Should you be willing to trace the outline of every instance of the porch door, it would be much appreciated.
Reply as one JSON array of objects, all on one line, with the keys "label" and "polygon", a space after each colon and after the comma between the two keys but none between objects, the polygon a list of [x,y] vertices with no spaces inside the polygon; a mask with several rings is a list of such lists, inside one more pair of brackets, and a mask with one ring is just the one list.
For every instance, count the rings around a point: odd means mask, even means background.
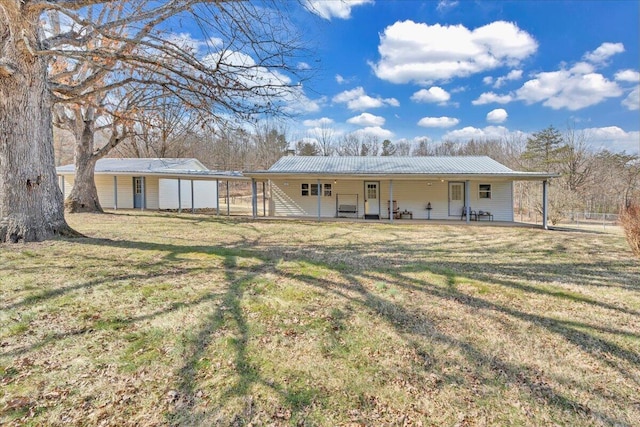
[{"label": "porch door", "polygon": [[464,205],[465,196],[464,195],[464,182],[449,182],[449,216],[460,216],[462,212]]},{"label": "porch door", "polygon": [[134,197],[134,208],[143,208],[144,198],[144,187],[143,177],[133,177]]},{"label": "porch door", "polygon": [[380,215],[379,190],[379,182],[365,182],[365,215]]}]

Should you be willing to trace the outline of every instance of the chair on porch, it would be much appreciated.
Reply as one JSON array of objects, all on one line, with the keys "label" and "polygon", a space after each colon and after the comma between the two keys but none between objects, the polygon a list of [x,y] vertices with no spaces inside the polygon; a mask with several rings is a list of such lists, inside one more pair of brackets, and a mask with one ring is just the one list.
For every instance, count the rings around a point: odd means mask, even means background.
[{"label": "chair on porch", "polygon": [[387,206],[389,218],[391,218],[392,214],[394,219],[400,219],[400,216],[398,204],[396,200],[393,200],[393,209],[391,212],[391,205],[390,201],[387,201]]},{"label": "chair on porch", "polygon": [[[471,209],[471,207],[469,207],[469,212],[470,218],[468,219],[477,221],[477,215],[476,211]],[[465,219],[467,214],[467,210],[466,206],[463,206],[462,209],[461,216],[461,220]]]}]

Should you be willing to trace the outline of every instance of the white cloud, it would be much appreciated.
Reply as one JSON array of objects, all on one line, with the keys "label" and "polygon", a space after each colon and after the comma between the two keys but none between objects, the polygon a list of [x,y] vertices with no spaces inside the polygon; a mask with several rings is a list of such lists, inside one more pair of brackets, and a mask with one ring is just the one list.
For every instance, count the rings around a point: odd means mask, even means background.
[{"label": "white cloud", "polygon": [[494,80],[492,76],[485,76],[482,81],[486,85],[490,85],[492,84]]},{"label": "white cloud", "polygon": [[486,119],[488,122],[495,123],[503,123],[508,117],[508,113],[503,109],[494,109],[487,114]]},{"label": "white cloud", "polygon": [[321,108],[322,99],[318,100],[313,100],[307,97],[301,85],[294,88],[290,88],[289,92],[283,96],[283,100],[286,104],[285,111],[295,114],[302,112],[305,113],[317,113]]},{"label": "white cloud", "polygon": [[335,79],[338,84],[342,84],[346,82],[345,78],[339,74],[336,74]]},{"label": "white cloud", "polygon": [[614,43],[606,42],[601,44],[598,48],[591,52],[587,52],[582,58],[586,60],[596,64],[605,63],[609,58],[615,54],[625,52],[624,45],[621,43]]},{"label": "white cloud", "polygon": [[325,19],[329,20],[333,17],[341,19],[349,19],[351,16],[351,11],[353,8],[361,5],[373,3],[373,0],[345,0],[337,1],[315,0],[305,0],[304,4],[307,10]]},{"label": "white cloud", "polygon": [[443,89],[437,86],[434,86],[429,89],[422,89],[416,92],[411,96],[411,100],[415,102],[432,103],[446,103],[450,98],[450,94]]},{"label": "white cloud", "polygon": [[362,87],[357,87],[357,88],[339,93],[333,99],[334,102],[339,103],[345,103],[350,110],[365,110],[373,108],[378,108],[386,105],[395,106],[399,106],[398,100],[394,98],[390,98],[384,99],[379,97],[374,98],[366,94]]},{"label": "white cloud", "polygon": [[523,71],[521,70],[511,70],[506,76],[502,76],[496,79],[492,86],[495,88],[499,88],[504,85],[507,81],[511,81],[518,80],[522,78]]},{"label": "white cloud", "polygon": [[616,83],[607,79],[599,73],[592,73],[590,69],[575,65],[572,69],[549,72],[543,72],[536,74],[534,79],[527,81],[516,93],[517,98],[529,104],[543,101],[543,105],[556,109],[566,108],[573,111],[597,104],[608,98],[621,96],[622,91]]},{"label": "white cloud", "polygon": [[638,153],[640,148],[640,131],[630,131],[628,132],[616,126],[608,126],[610,127],[592,128],[583,129],[589,137],[589,140],[592,146],[599,148],[605,148],[609,150],[618,152],[621,151],[633,152]]},{"label": "white cloud", "polygon": [[379,138],[380,140],[389,139],[393,138],[394,133],[386,129],[384,129],[378,126],[373,126],[371,127],[366,127],[362,129],[359,129],[353,132],[353,134],[362,137],[366,137],[366,136]]},{"label": "white cloud", "polygon": [[455,8],[459,3],[459,1],[453,0],[439,0],[438,4],[436,9],[441,12],[446,11],[446,10]]},{"label": "white cloud", "polygon": [[639,72],[635,70],[628,69],[626,70],[622,70],[617,72],[614,77],[616,81],[628,82],[639,83],[640,81],[640,72]]},{"label": "white cloud", "polygon": [[424,127],[429,127],[444,128],[451,127],[457,125],[460,121],[456,118],[448,117],[442,116],[444,117],[425,117],[418,121],[418,125]]},{"label": "white cloud", "polygon": [[503,126],[488,126],[484,128],[477,128],[469,126],[464,128],[451,131],[446,133],[442,136],[442,140],[471,140],[469,139],[483,140],[507,138],[521,138],[527,135],[520,131],[511,131]]},{"label": "white cloud", "polygon": [[387,98],[383,100],[386,104],[395,107],[399,107],[400,105],[399,101],[395,98]]},{"label": "white cloud", "polygon": [[472,105],[485,105],[491,103],[506,104],[514,100],[511,95],[499,95],[492,92],[487,92],[480,95],[476,100],[472,101]]},{"label": "white cloud", "polygon": [[313,119],[305,120],[303,121],[303,125],[309,127],[318,127],[327,126],[332,124],[335,122],[331,119],[326,117],[323,117],[319,119]]},{"label": "white cloud", "polygon": [[311,67],[308,63],[304,62],[300,62],[297,64],[297,68],[300,70],[310,70],[311,68]]},{"label": "white cloud", "polygon": [[386,121],[384,117],[378,116],[368,113],[363,113],[359,115],[348,119],[347,122],[353,124],[361,126],[380,126],[384,125],[385,121]]},{"label": "white cloud", "polygon": [[252,100],[257,103],[263,101],[265,97],[271,98],[273,103],[278,102],[285,112],[293,114],[298,113],[313,113],[320,110],[320,104],[325,102],[324,98],[313,100],[307,97],[302,84],[294,85],[288,76],[278,71],[258,65],[251,56],[237,51],[225,50],[206,55],[202,61],[205,65],[214,66],[234,77],[238,84],[239,96],[248,97],[244,89],[260,87],[260,95],[252,99],[246,98],[247,101]]},{"label": "white cloud", "polygon": [[514,23],[499,21],[471,30],[461,25],[443,26],[439,24],[429,25],[408,20],[388,26],[380,36],[380,43],[378,48],[381,58],[377,64],[370,64],[379,78],[396,83],[416,82],[420,84],[426,84],[436,81],[448,80],[455,77],[464,77],[506,65],[515,65],[532,54],[537,50],[537,43],[531,35],[517,27]]},{"label": "white cloud", "polygon": [[629,110],[640,110],[640,87],[636,87],[635,89],[631,91],[629,95],[623,100],[621,104]]}]

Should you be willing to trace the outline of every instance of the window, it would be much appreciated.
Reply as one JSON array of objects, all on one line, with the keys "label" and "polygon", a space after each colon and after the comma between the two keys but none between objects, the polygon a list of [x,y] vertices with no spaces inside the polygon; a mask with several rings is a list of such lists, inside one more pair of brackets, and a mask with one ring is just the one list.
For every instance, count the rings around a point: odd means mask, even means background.
[{"label": "window", "polygon": [[370,199],[377,199],[377,184],[367,184],[367,198]]},{"label": "window", "polygon": [[482,199],[491,199],[491,185],[489,184],[480,184],[479,187],[479,198]]},{"label": "window", "polygon": [[322,195],[326,197],[332,197],[332,184],[324,184],[310,183],[301,183],[301,196],[315,196]]}]

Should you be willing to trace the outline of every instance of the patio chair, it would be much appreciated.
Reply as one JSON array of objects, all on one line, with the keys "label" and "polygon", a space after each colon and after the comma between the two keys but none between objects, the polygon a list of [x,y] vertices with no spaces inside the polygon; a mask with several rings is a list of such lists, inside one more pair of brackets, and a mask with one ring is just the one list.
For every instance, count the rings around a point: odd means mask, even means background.
[{"label": "patio chair", "polygon": [[[474,220],[477,221],[477,214],[475,210],[472,210],[471,208],[469,209],[470,215],[470,220]],[[461,220],[465,219],[467,214],[467,211],[466,206],[463,206],[461,214]]]}]

